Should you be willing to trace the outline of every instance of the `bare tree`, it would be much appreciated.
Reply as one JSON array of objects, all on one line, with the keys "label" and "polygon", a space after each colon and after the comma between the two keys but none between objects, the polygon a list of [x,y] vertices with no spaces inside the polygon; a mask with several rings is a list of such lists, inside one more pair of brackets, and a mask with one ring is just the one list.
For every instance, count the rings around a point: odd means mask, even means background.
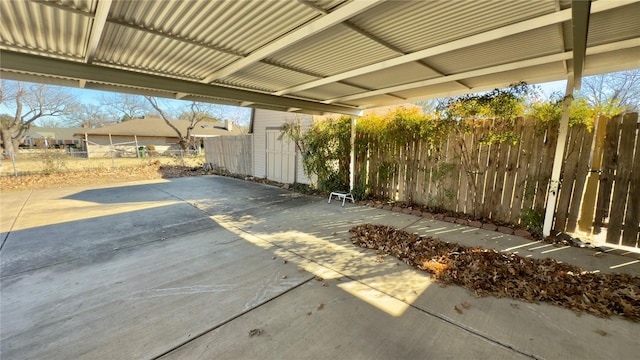
[{"label": "bare tree", "polygon": [[14,111],[11,119],[2,120],[2,127],[0,131],[3,153],[6,158],[15,152],[19,144],[25,137],[30,127],[36,120],[69,115],[77,106],[74,96],[69,92],[63,88],[42,84],[2,81],[2,103]]},{"label": "bare tree", "polygon": [[598,75],[586,77],[582,80],[582,87],[580,91],[580,96],[586,99],[590,106],[596,109],[606,112],[606,109],[617,108],[625,108],[630,111],[638,111],[640,108],[640,69]]},{"label": "bare tree", "polygon": [[149,96],[144,96],[152,107],[165,122],[170,127],[175,131],[179,139],[179,145],[182,151],[189,150],[189,147],[193,145],[193,140],[191,136],[193,130],[198,123],[210,116],[207,112],[207,105],[195,101],[190,103],[189,110],[182,112],[181,118],[189,122],[185,134],[177,127],[173,123],[173,117],[160,106],[156,98]]},{"label": "bare tree", "polygon": [[118,119],[107,112],[104,107],[91,104],[82,104],[74,113],[72,123],[76,126],[91,128],[96,128],[114,124],[118,122]]},{"label": "bare tree", "polygon": [[250,118],[251,111],[247,108],[226,105],[212,104],[209,108],[209,112],[213,117],[222,121],[228,119],[233,121],[233,123],[242,126],[248,126]]},{"label": "bare tree", "polygon": [[143,117],[151,112],[151,108],[143,96],[123,93],[111,93],[102,97],[101,102],[102,106],[103,106],[110,111],[112,117],[119,119],[120,122]]}]

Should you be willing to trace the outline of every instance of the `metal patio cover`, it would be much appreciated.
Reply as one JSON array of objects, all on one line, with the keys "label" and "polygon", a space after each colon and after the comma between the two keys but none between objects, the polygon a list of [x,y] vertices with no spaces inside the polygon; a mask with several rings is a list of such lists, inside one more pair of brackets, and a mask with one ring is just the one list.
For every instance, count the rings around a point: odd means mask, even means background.
[{"label": "metal patio cover", "polygon": [[621,1],[473,0],[458,1],[310,0],[125,1],[115,0],[60,0],[56,1],[2,0],[0,4],[0,61],[2,78],[49,83],[82,88],[147,94],[164,97],[315,114],[324,113],[358,114],[368,108],[489,90],[523,80],[529,84],[572,78],[578,88],[581,76],[640,67],[640,0]]}]

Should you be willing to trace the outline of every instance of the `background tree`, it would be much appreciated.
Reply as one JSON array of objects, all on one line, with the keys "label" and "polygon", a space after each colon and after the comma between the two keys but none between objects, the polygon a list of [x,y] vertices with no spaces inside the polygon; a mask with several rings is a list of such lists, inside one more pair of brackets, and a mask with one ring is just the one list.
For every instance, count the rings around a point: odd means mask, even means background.
[{"label": "background tree", "polygon": [[[144,97],[152,107],[165,122],[168,126],[172,128],[179,138],[179,145],[182,151],[188,150],[193,145],[193,141],[191,134],[196,125],[207,118],[211,118],[207,111],[209,105],[197,102],[191,102],[187,109],[178,116],[173,116],[159,104],[156,98],[149,96],[144,96]],[[188,121],[189,123],[185,132],[184,133],[177,127],[173,123],[174,119],[180,119]]]},{"label": "background tree", "polygon": [[101,97],[101,106],[109,113],[112,118],[119,119],[119,122],[131,120],[131,119],[142,118],[152,112],[152,109],[147,101],[146,102],[145,96],[121,93],[109,93]]},{"label": "background tree", "polygon": [[78,127],[97,128],[110,125],[117,123],[119,119],[115,117],[111,114],[102,106],[90,104],[83,104],[77,108],[73,115],[73,120],[71,120],[71,124]]},{"label": "background tree", "polygon": [[591,76],[583,78],[582,83],[582,87],[579,93],[579,97],[586,99],[590,107],[601,114],[610,115],[623,109],[634,112],[640,110],[640,69]]},{"label": "background tree", "polygon": [[230,119],[236,124],[242,126],[241,130],[248,128],[251,111],[251,109],[247,108],[232,106],[216,104],[209,104],[207,112],[214,118],[222,121],[226,119]]},{"label": "background tree", "polygon": [[35,121],[55,117],[60,117],[72,113],[77,106],[74,96],[64,88],[41,84],[6,81],[2,81],[2,103],[9,109],[13,111],[13,115],[3,116],[1,124],[0,135],[2,142],[3,155],[7,157],[14,153],[26,135],[30,127]]}]

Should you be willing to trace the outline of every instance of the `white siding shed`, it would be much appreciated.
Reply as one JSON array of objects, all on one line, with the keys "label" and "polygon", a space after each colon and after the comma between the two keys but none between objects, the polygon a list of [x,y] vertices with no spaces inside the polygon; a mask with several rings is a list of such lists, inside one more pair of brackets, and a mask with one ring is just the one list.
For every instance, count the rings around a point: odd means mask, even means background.
[{"label": "white siding shed", "polygon": [[306,131],[313,122],[312,115],[298,114],[270,110],[256,109],[253,116],[253,176],[261,178],[268,178],[271,180],[289,183],[298,182],[296,183],[311,184],[310,180],[304,173],[302,163],[302,156],[292,143],[285,139],[277,140],[282,125],[288,121],[294,121],[298,119],[302,125],[303,131]]}]

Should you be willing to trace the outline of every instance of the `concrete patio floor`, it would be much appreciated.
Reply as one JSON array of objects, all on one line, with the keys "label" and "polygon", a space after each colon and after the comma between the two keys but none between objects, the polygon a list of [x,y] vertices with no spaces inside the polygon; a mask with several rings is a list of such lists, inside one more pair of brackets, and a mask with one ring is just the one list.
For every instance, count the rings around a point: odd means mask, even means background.
[{"label": "concrete patio floor", "polygon": [[301,195],[274,187],[216,176],[186,178],[1,194],[0,222],[1,232],[0,358],[5,359],[244,359],[541,359],[632,359],[640,353],[640,324],[617,317],[603,319],[553,306],[492,297],[476,298],[467,290],[454,286],[442,287],[431,282],[428,275],[412,269],[392,257],[379,257],[372,251],[351,245],[348,229],[362,223],[384,224],[462,244],[495,248],[534,257],[553,257],[591,270],[628,272],[640,276],[640,264],[632,258],[577,248],[557,247],[510,235],[356,205],[327,204],[326,199]]}]

